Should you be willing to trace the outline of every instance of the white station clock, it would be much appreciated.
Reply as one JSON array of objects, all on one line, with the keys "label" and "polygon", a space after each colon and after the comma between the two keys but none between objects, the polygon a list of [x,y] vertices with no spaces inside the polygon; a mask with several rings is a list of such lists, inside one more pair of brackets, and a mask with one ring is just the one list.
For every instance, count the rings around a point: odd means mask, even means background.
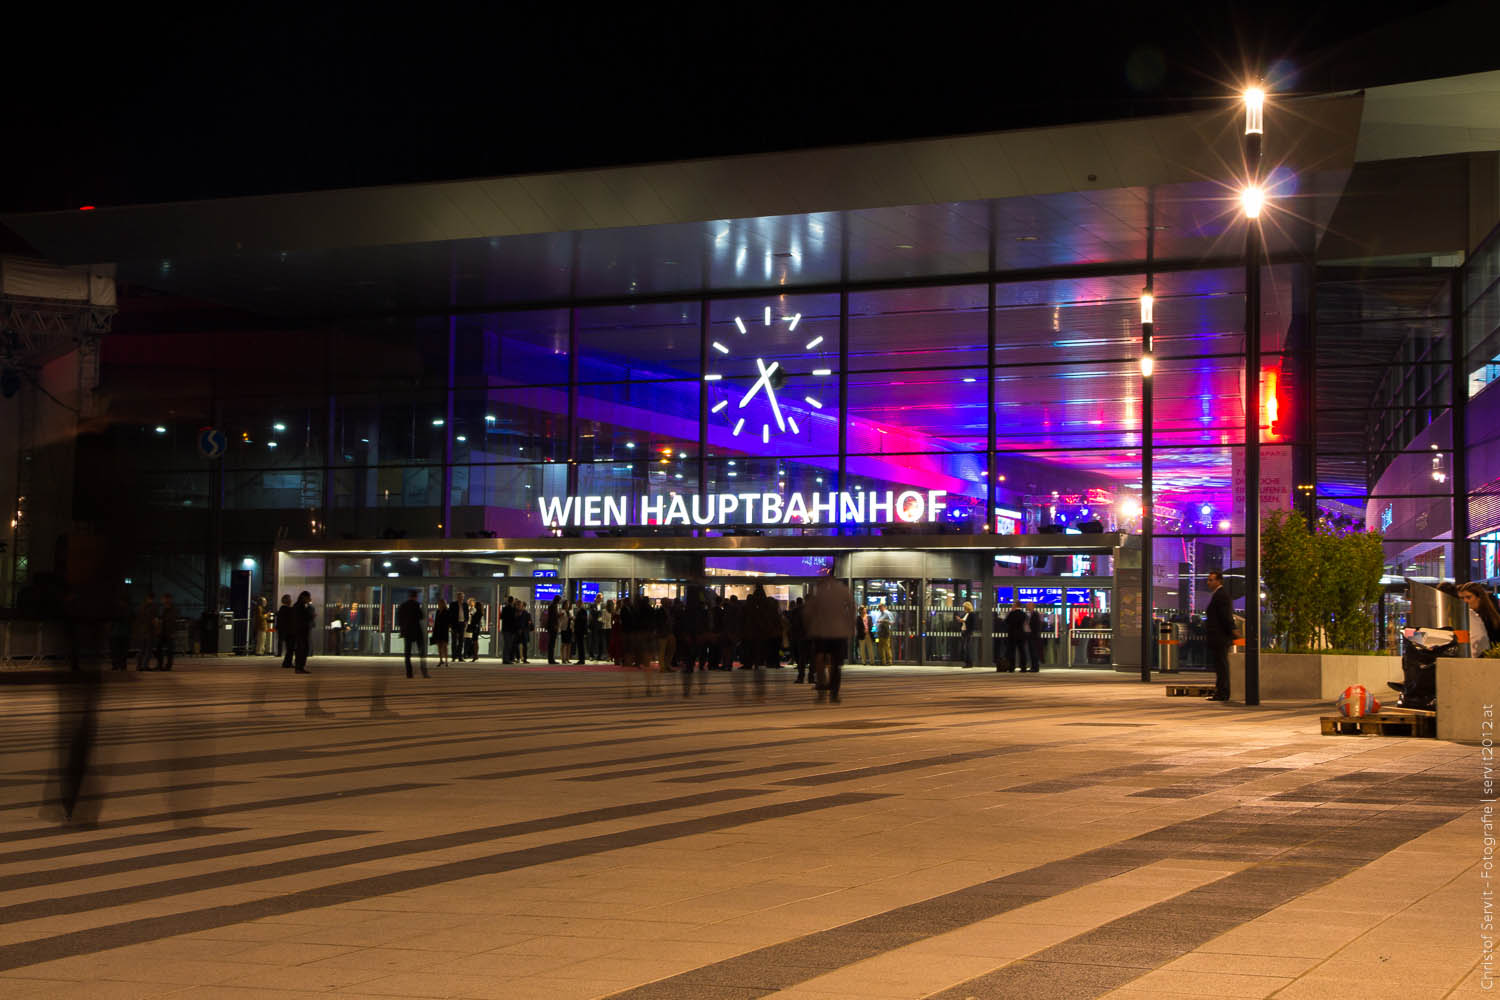
[{"label": "white station clock", "polygon": [[[744,388],[728,382],[723,372],[706,371],[704,381],[724,383],[724,395],[710,408],[713,414],[722,414],[736,438],[748,429],[753,433],[757,425],[762,442],[768,444],[774,434],[795,436],[801,433],[795,413],[823,410],[824,403],[814,392],[805,393],[800,399],[788,400],[777,395],[785,388],[787,376],[804,373],[788,371],[779,361],[766,362],[765,358],[771,346],[764,336],[756,337],[754,324],[747,325],[742,316],[736,315],[733,321],[739,336],[730,339],[732,346],[715,339],[710,345],[718,358],[753,358],[757,375]],[[814,358],[824,339],[820,334],[807,341],[801,350]],[[802,317],[801,313],[779,318],[787,326],[787,333],[795,333]],[[761,318],[760,329],[772,328],[773,321],[771,306],[765,306]],[[807,374],[824,377],[832,375],[831,368],[810,368]],[[778,353],[786,349],[778,345]]]}]

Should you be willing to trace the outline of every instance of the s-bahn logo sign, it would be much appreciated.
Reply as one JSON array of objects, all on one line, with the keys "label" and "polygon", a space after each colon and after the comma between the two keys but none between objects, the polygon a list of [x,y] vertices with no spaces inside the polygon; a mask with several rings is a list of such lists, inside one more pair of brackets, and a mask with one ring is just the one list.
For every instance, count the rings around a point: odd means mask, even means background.
[{"label": "s-bahn logo sign", "polygon": [[641,496],[633,509],[627,496],[570,496],[537,498],[541,516],[547,527],[621,527],[637,525],[662,525],[709,526],[739,524],[773,525],[839,523],[871,524],[935,522],[946,508],[946,490],[867,491],[790,494],[749,492],[696,495]]}]

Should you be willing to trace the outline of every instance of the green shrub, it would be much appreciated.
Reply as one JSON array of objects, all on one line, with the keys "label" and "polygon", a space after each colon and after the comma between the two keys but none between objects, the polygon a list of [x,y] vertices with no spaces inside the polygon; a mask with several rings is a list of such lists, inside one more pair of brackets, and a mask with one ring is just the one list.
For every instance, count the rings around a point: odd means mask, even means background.
[{"label": "green shrub", "polygon": [[1381,594],[1380,581],[1384,564],[1382,536],[1371,532],[1342,534],[1323,526],[1313,532],[1298,513],[1277,510],[1262,521],[1262,578],[1267,596],[1267,628],[1264,636],[1271,647],[1286,650],[1314,650],[1328,648],[1353,653],[1374,650],[1374,611]]}]

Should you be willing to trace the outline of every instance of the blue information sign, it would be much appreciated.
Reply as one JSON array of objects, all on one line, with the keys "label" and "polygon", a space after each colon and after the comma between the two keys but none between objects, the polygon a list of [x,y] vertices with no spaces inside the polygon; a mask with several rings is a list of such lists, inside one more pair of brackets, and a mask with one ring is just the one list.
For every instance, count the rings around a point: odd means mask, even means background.
[{"label": "blue information sign", "polygon": [[216,459],[222,456],[227,450],[227,437],[222,430],[206,426],[199,429],[196,441],[198,450],[205,458]]},{"label": "blue information sign", "polygon": [[[562,590],[561,585],[557,583],[536,583],[534,587],[534,600],[550,602],[554,597],[560,597]],[[533,577],[538,578],[557,578],[557,571],[550,569],[538,569],[533,571]]]}]

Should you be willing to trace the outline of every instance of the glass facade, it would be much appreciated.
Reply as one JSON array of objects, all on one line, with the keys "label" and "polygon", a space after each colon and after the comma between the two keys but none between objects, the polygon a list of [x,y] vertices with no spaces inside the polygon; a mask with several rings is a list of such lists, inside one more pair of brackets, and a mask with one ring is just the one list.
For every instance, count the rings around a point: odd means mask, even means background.
[{"label": "glass facade", "polygon": [[[1146,273],[1068,273],[1030,280],[954,281],[934,278],[806,292],[783,286],[758,295],[726,294],[356,321],[290,334],[216,334],[216,357],[163,376],[170,338],[125,334],[107,342],[106,368],[116,409],[137,415],[108,431],[134,455],[155,566],[177,567],[165,584],[202,601],[204,587],[185,568],[204,558],[217,523],[221,586],[240,565],[264,575],[279,546],[364,539],[543,538],[559,533],[538,502],[572,495],[618,498],[631,513],[627,526],[565,529],[567,534],[1020,534],[1141,530],[1142,454],[1151,449],[1155,503],[1152,602],[1157,617],[1189,626],[1202,614],[1204,573],[1239,566],[1244,558],[1244,270],[1220,267],[1152,274],[1156,320],[1153,422],[1143,427],[1138,299]],[[1465,352],[1468,456],[1473,535],[1500,533],[1500,469],[1487,465],[1489,370],[1496,365],[1496,240],[1455,279],[1453,270],[1348,269],[1279,262],[1262,270],[1261,509],[1299,507],[1339,525],[1382,531],[1391,575],[1452,576],[1453,350]],[[1064,577],[1113,577],[1107,557],[1000,557],[987,569],[944,580],[894,572],[860,581],[860,594],[894,609],[893,647],[917,642],[921,658],[943,658],[944,617],[965,600],[1000,608],[1007,578],[1046,578],[1044,603]],[[878,494],[943,490],[947,505],[935,523],[867,523],[844,516],[665,527],[639,523],[641,504],[726,494]],[[1108,627],[1113,584],[1103,581],[1086,606],[1051,603],[1057,625]],[[231,447],[217,466],[197,453],[196,436],[205,425],[224,429]],[[1058,627],[1058,660],[1098,659],[1089,642],[1069,652]],[[1468,554],[1479,577],[1491,550],[1476,542]],[[474,587],[493,576],[492,567],[475,567]],[[275,359],[297,357],[293,378]]]}]

